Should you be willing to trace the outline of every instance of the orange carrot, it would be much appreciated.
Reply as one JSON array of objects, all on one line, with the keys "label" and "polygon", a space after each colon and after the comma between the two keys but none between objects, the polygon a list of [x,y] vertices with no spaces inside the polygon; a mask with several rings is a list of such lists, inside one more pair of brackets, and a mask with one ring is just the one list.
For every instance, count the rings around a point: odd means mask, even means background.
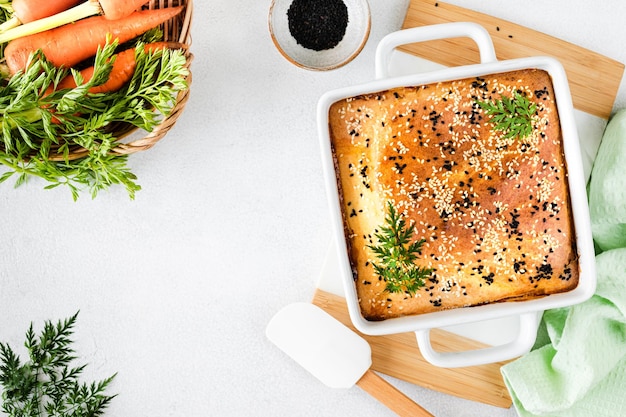
[{"label": "orange carrot", "polygon": [[[111,72],[107,81],[102,84],[89,89],[89,93],[105,93],[117,91],[132,78],[136,67],[135,54],[135,48],[131,48],[120,52],[116,55]],[[157,42],[146,44],[144,48],[147,51],[154,51],[167,48],[172,49],[185,49],[186,45],[176,42]],[[70,74],[60,81],[56,88],[58,90],[69,88],[75,88],[77,85],[73,76]],[[89,67],[79,71],[85,84],[93,77],[94,67]]]},{"label": "orange carrot", "polygon": [[[148,0],[87,0],[75,6],[35,20],[21,24],[17,18],[13,18],[0,25],[0,43],[5,43],[15,39],[46,31],[52,29],[89,17],[99,15],[103,15],[109,20],[115,20],[120,19],[129,15],[140,8]],[[49,0],[48,3],[67,3],[73,0]],[[32,0],[20,0],[25,1],[43,3],[42,1]],[[74,0],[74,4],[81,0]]]},{"label": "orange carrot", "polygon": [[11,75],[24,69],[31,54],[40,48],[46,58],[55,66],[71,67],[88,58],[94,56],[98,48],[106,45],[107,35],[110,35],[120,43],[130,40],[172,18],[182,11],[182,6],[159,9],[137,11],[124,18],[111,21],[102,16],[94,16],[80,21],[43,32],[13,40],[6,47],[4,53]]},{"label": "orange carrot", "polygon": [[127,16],[138,9],[148,1],[146,0],[99,0],[99,3],[105,17],[110,20],[116,20]]},{"label": "orange carrot", "polygon": [[42,18],[54,15],[78,4],[82,0],[50,0],[46,1],[26,0],[13,0],[12,5],[14,11],[14,15],[18,18],[21,23],[31,22]]}]

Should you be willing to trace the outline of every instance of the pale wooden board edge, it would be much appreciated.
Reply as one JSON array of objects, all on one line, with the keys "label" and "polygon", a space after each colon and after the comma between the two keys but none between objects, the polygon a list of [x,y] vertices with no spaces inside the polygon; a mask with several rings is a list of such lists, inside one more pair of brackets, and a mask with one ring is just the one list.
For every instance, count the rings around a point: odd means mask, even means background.
[{"label": "pale wooden board edge", "polygon": [[[566,71],[575,108],[608,120],[612,112],[615,100],[624,72],[624,64],[605,56],[554,37],[495,17],[457,6],[433,0],[411,0],[402,28],[408,28],[450,22],[468,21],[480,24],[490,33],[498,59],[503,60],[542,55],[555,57],[561,62]],[[400,49],[404,51],[447,66],[474,64],[479,62],[477,48],[474,43],[466,39],[452,39],[411,44]]]},{"label": "pale wooden board edge", "polygon": [[[440,368],[430,364],[421,356],[414,333],[407,333],[384,336],[370,336],[362,334],[355,329],[350,320],[345,299],[331,293],[317,289],[312,302],[366,339],[372,348],[372,369],[399,379],[441,392],[474,401],[503,408],[508,408],[513,404],[500,372],[500,367],[506,362],[463,368]],[[442,351],[466,350],[479,348],[485,345],[452,333],[436,329],[431,332],[431,339],[434,349]]]}]

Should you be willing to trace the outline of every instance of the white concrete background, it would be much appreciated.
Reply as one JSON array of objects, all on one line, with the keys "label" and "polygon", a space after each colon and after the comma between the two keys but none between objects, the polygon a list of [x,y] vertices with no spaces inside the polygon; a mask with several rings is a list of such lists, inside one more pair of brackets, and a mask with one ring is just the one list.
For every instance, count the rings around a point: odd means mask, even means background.
[{"label": "white concrete background", "polygon": [[[266,28],[270,1],[195,0],[193,28],[193,82],[191,99],[172,132],[152,150],[131,157],[130,164],[143,188],[132,202],[120,187],[91,199],[86,193],[75,203],[66,189],[43,190],[44,183],[35,180],[15,190],[9,182],[0,186],[0,340],[20,347],[30,321],[39,329],[43,320],[64,318],[80,310],[75,338],[80,359],[89,363],[85,379],[98,379],[120,372],[109,392],[118,394],[107,416],[384,416],[393,414],[358,388],[336,391],[321,385],[270,343],[263,334],[271,315],[290,302],[311,300],[331,236],[315,124],[315,106],[320,95],[331,89],[373,79],[375,46],[384,35],[401,27],[408,0],[370,0],[373,18],[370,39],[360,56],[346,67],[326,73],[309,72],[291,65],[276,52]],[[625,62],[624,32],[625,1],[609,0],[602,2],[552,0],[500,1],[454,0],[455,4],[485,12],[543,31]],[[489,416],[514,417],[515,412],[451,397],[390,378],[402,390],[438,417]],[[614,108],[626,106],[623,87]]]}]

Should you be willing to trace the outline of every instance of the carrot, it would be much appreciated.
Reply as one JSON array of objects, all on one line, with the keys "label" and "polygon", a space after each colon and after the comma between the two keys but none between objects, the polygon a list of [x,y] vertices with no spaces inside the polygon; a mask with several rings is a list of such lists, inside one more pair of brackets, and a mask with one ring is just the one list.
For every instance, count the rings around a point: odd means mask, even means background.
[{"label": "carrot", "polygon": [[[88,0],[76,6],[53,15],[36,20],[11,29],[0,32],[0,43],[4,43],[18,38],[27,36],[52,29],[89,17],[99,15],[103,15],[109,20],[115,20],[120,19],[129,15],[140,8],[144,4],[149,0]],[[48,0],[54,4],[55,0]],[[66,2],[70,0],[60,0]]]},{"label": "carrot", "polygon": [[53,1],[17,0],[13,0],[12,5],[15,16],[17,16],[22,23],[26,23],[30,22],[59,13],[72,7],[81,2],[81,0],[59,0]]},{"label": "carrot", "polygon": [[54,15],[77,5],[82,0],[60,0],[48,1],[26,0],[13,0],[12,3],[13,12],[12,17],[0,26],[0,32],[7,30],[25,23],[31,22]]},{"label": "carrot", "polygon": [[110,20],[114,20],[122,18],[129,15],[138,9],[148,1],[146,0],[99,0],[100,6],[105,17]]},{"label": "carrot", "polygon": [[62,66],[71,67],[92,56],[97,52],[98,47],[103,47],[106,43],[109,34],[121,44],[130,40],[172,18],[182,11],[182,6],[168,8],[137,11],[124,18],[111,21],[102,16],[96,16],[81,20],[75,23],[11,41],[6,47],[4,53],[11,75],[24,69],[31,54],[40,48],[46,58],[54,65],[58,67]]},{"label": "carrot", "polygon": [[[135,54],[135,48],[131,48],[120,52],[116,55],[111,72],[107,81],[102,84],[93,87],[89,89],[89,93],[105,93],[117,91],[132,78],[136,67]],[[172,49],[187,49],[186,45],[176,42],[154,42],[144,46],[144,51],[154,51],[167,48]],[[57,84],[56,90],[71,88],[75,88],[77,85],[73,75],[70,74]],[[93,78],[94,67],[89,67],[79,71],[85,84]]]}]

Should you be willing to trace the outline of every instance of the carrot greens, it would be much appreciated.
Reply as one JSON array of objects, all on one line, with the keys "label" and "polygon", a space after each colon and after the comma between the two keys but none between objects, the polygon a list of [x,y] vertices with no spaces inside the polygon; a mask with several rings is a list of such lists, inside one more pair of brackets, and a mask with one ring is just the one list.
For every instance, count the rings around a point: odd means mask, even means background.
[{"label": "carrot greens", "polygon": [[490,115],[494,124],[494,129],[500,131],[505,132],[503,138],[514,138],[523,139],[531,135],[533,128],[533,118],[537,110],[537,105],[529,100],[526,96],[516,91],[512,98],[504,96],[494,102],[486,101],[477,101],[478,105],[484,110],[486,114]]},{"label": "carrot greens", "polygon": [[[4,23],[10,20],[13,13],[13,10],[11,1],[7,0],[0,0],[0,26],[6,24]],[[1,55],[5,45],[3,44],[4,45],[0,45],[0,57]]]},{"label": "carrot greens", "polygon": [[8,0],[0,0],[0,23],[3,23],[9,19],[13,13],[13,11],[12,2]]},{"label": "carrot greens", "polygon": [[46,321],[39,335],[35,333],[32,323],[26,333],[26,340],[24,344],[28,353],[28,358],[24,361],[19,357],[10,345],[0,342],[0,387],[1,411],[9,417],[39,417],[102,416],[115,396],[104,393],[115,378],[115,374],[101,381],[89,383],[78,381],[87,365],[72,365],[76,358],[71,339],[76,323],[78,312],[69,318],[54,324],[50,321]]},{"label": "carrot greens", "polygon": [[[0,86],[0,161],[7,169],[0,177],[0,183],[14,176],[18,187],[31,177],[40,177],[49,183],[46,189],[63,185],[68,186],[75,201],[83,189],[87,188],[93,198],[101,191],[115,184],[124,186],[132,200],[140,187],[127,165],[127,157],[109,152],[119,142],[111,127],[120,123],[126,123],[151,132],[174,107],[177,93],[187,88],[186,79],[188,72],[183,51],[169,49],[146,51],[140,41],[135,50],[137,66],[130,82],[117,92],[91,94],[89,89],[105,82],[110,75],[117,42],[108,42],[95,56],[93,77],[83,83],[80,72],[56,67],[49,63],[40,51],[35,53],[25,71],[19,72]],[[55,91],[55,87],[70,72],[76,80],[77,87]],[[79,146],[86,149],[85,157],[75,160],[68,159],[69,152]]]},{"label": "carrot greens", "polygon": [[425,239],[413,240],[413,226],[407,227],[405,219],[397,212],[392,203],[388,201],[387,208],[387,214],[385,218],[385,225],[380,226],[374,234],[378,241],[377,245],[368,245],[379,260],[372,263],[376,274],[386,282],[385,290],[391,293],[403,293],[414,295],[419,289],[425,285],[425,280],[431,276],[432,269],[419,266],[415,263],[421,253],[421,247],[425,243]]}]

